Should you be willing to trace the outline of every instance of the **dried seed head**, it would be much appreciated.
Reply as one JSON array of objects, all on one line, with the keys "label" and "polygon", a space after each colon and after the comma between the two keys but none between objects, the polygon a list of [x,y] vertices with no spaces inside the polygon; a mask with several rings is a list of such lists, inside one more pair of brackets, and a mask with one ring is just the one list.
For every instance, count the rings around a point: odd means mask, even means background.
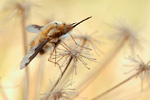
[{"label": "dried seed head", "polygon": [[[71,57],[73,62],[73,66],[75,69],[75,73],[78,73],[76,71],[77,65],[77,61],[80,61],[87,69],[91,69],[88,67],[87,68],[87,64],[83,59],[83,58],[94,61],[96,61],[96,59],[94,58],[88,57],[93,54],[89,54],[89,51],[92,49],[87,49],[84,47],[80,47],[78,43],[74,49],[69,48],[71,47],[65,47],[67,48],[59,51],[58,50],[59,55],[58,53],[57,59],[62,59],[64,56],[65,58],[65,60],[63,64],[61,65],[62,67],[68,64],[70,60]],[[59,61],[61,60],[57,60]]]},{"label": "dried seed head", "polygon": [[121,41],[125,43],[130,49],[131,53],[134,54],[136,48],[137,49],[142,49],[141,41],[142,39],[140,35],[139,37],[139,33],[136,31],[135,31],[128,25],[123,21],[118,21],[118,24],[116,25],[109,25],[115,29],[115,31],[110,37],[110,39],[113,39],[117,41],[117,42],[121,42]]},{"label": "dried seed head", "polygon": [[70,88],[72,85],[73,84],[68,82],[70,81],[68,81],[60,87],[60,82],[62,81],[59,81],[59,85],[58,83],[57,87],[54,88],[54,86],[52,82],[50,80],[50,82],[54,89],[52,92],[48,92],[43,94],[44,96],[40,99],[42,100],[46,100],[44,99],[49,100],[72,100],[72,98],[76,97],[78,94],[79,93],[75,91],[75,89]]},{"label": "dried seed head", "polygon": [[146,77],[147,82],[149,85],[150,87],[150,61],[146,63],[143,62],[141,58],[137,55],[138,59],[132,57],[128,57],[128,59],[134,64],[131,66],[135,67],[129,72],[136,70],[138,74],[138,75],[136,76],[141,78],[141,82],[143,82],[143,81]]},{"label": "dried seed head", "polygon": [[100,40],[101,36],[97,33],[97,31],[94,32],[90,34],[86,34],[82,35],[81,34],[78,36],[74,36],[75,39],[80,39],[82,43],[81,45],[84,46],[86,45],[88,47],[92,47],[92,48],[95,52],[95,53],[99,55],[99,53],[100,53],[104,54],[102,50],[100,49],[100,45],[104,44],[104,42]]},{"label": "dried seed head", "polygon": [[5,20],[11,19],[12,17],[17,16],[22,16],[23,14],[24,18],[28,18],[28,17],[30,14],[32,8],[34,7],[38,7],[40,6],[34,3],[35,2],[26,1],[20,2],[22,1],[16,1],[14,0],[9,2],[6,4],[7,5],[3,7],[3,11],[6,12],[10,12],[10,13]]}]

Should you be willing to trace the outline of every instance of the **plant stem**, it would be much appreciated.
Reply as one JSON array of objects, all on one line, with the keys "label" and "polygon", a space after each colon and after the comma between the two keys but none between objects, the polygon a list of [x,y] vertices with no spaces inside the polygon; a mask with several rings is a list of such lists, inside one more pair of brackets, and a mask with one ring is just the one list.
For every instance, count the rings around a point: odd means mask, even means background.
[{"label": "plant stem", "polygon": [[1,93],[3,100],[8,100],[8,98],[4,90],[4,89],[1,88],[0,91],[1,89]]},{"label": "plant stem", "polygon": [[139,74],[141,72],[137,72],[137,73],[133,75],[125,80],[116,85],[110,89],[104,92],[97,96],[92,99],[92,100],[96,100],[100,98],[110,92],[124,84]]},{"label": "plant stem", "polygon": [[[25,29],[26,23],[26,19],[24,11],[22,13],[22,19],[21,17],[22,24],[21,22],[22,26],[23,40],[24,54],[25,55],[26,54],[28,50],[27,45],[27,34]],[[29,70],[27,66],[25,69],[25,100],[29,100]]]},{"label": "plant stem", "polygon": [[49,97],[51,92],[55,89],[56,86],[57,88],[58,83],[59,83],[66,72],[69,67],[70,64],[73,58],[72,55],[69,59],[69,60],[66,66],[61,75],[61,78],[58,78],[58,79],[55,84],[53,88],[51,89],[49,94],[48,94],[44,100],[48,100],[48,96]]},{"label": "plant stem", "polygon": [[3,99],[4,100],[8,100],[8,98],[5,92],[5,91],[1,85],[1,81],[0,80],[0,85],[1,95]]},{"label": "plant stem", "polygon": [[40,63],[38,67],[37,73],[35,75],[36,80],[35,89],[35,95],[33,100],[36,100],[37,99],[37,95],[38,95],[40,90],[41,84],[43,81],[42,80],[44,68],[44,63],[43,62],[45,61],[44,56],[45,55],[43,55],[40,60]]},{"label": "plant stem", "polygon": [[[70,64],[73,58],[72,56],[71,56],[68,63],[65,68],[61,75],[61,79],[62,79],[62,78],[66,72],[69,67]],[[54,88],[53,87],[51,91],[55,90],[54,89],[57,85],[59,83],[60,79],[58,79],[54,86]]]},{"label": "plant stem", "polygon": [[[66,73],[66,75],[64,76],[64,79],[67,79],[67,77],[70,77],[71,76],[71,74],[74,74],[74,73],[72,73],[73,71],[72,70],[74,70],[74,69],[72,69],[73,67],[70,68],[70,69],[68,69],[68,73]],[[83,41],[82,41],[81,45],[79,46],[84,47],[86,44],[87,41],[86,39],[83,39]],[[83,51],[81,50],[81,52]],[[71,73],[70,73],[71,72]]]}]

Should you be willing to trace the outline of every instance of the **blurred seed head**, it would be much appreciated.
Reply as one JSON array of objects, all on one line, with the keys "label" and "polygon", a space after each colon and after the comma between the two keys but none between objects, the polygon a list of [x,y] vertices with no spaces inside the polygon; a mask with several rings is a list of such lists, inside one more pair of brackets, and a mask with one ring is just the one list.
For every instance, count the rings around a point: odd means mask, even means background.
[{"label": "blurred seed head", "polygon": [[64,84],[61,86],[60,85],[61,80],[60,82],[59,80],[59,85],[58,83],[57,87],[54,88],[54,86],[52,82],[50,80],[50,82],[54,89],[52,92],[48,92],[43,94],[44,96],[40,99],[42,100],[46,100],[44,99],[49,100],[72,100],[72,98],[76,97],[78,95],[78,91],[77,93],[76,90],[72,88],[69,87],[71,87],[73,83],[69,83],[69,81],[68,81]]},{"label": "blurred seed head", "polygon": [[80,39],[82,43],[80,44],[83,46],[92,47],[93,50],[98,56],[100,52],[101,53],[104,54],[102,50],[100,49],[100,45],[104,44],[104,42],[100,40],[100,39],[103,37],[99,35],[97,31],[94,32],[89,34],[81,34],[77,36],[74,36],[75,39]]},{"label": "blurred seed head", "polygon": [[10,1],[3,7],[2,11],[5,12],[9,12],[9,14],[5,20],[7,21],[8,20],[15,16],[19,17],[23,15],[25,17],[23,18],[28,18],[30,14],[32,8],[37,7],[38,7],[40,6],[35,3],[36,2],[29,1],[25,0],[27,1],[12,0]]},{"label": "blurred seed head", "polygon": [[118,24],[114,25],[108,25],[115,29],[115,31],[110,37],[110,39],[112,39],[118,42],[125,42],[125,44],[130,50],[133,55],[135,51],[135,49],[137,49],[141,50],[142,48],[142,42],[141,44],[142,40],[141,42],[142,39],[139,33],[139,32],[136,31],[122,20],[120,20],[119,19]]},{"label": "blurred seed head", "polygon": [[[129,59],[132,64],[131,66],[134,67],[131,71],[128,72],[130,72],[135,70],[138,74],[136,77],[140,77],[141,78],[141,82],[142,84],[145,79],[146,79],[148,84],[149,84],[150,87],[150,61],[146,62],[148,63],[143,63],[145,62],[137,55],[137,58],[132,57],[128,57],[128,61]],[[142,85],[142,90],[143,88],[143,83]]]}]

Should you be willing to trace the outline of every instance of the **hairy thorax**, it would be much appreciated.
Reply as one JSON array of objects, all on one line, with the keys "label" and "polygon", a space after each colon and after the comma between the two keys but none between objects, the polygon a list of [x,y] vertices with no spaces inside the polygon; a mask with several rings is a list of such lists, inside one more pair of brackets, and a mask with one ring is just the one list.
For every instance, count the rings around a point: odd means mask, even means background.
[{"label": "hairy thorax", "polygon": [[62,36],[68,33],[72,28],[72,27],[68,25],[55,22],[51,23],[51,24],[47,26],[42,30],[41,31],[32,41],[30,45],[30,49],[32,48],[36,45],[43,42],[45,40],[49,38],[50,38],[50,40],[42,49],[42,50],[38,53],[43,54],[47,51],[53,47],[58,45],[59,44],[61,40],[61,36]]}]

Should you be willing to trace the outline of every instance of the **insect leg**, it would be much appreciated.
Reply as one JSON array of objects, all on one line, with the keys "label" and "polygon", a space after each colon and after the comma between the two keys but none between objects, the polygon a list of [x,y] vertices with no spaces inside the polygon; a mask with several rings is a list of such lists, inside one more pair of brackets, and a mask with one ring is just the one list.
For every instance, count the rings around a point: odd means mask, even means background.
[{"label": "insect leg", "polygon": [[55,46],[53,44],[53,49],[51,53],[49,59],[48,57],[48,62],[50,60],[55,50]]},{"label": "insect leg", "polygon": [[[52,43],[53,47],[53,51],[52,51],[50,56],[48,60],[50,62],[54,63],[56,67],[57,64],[59,68],[61,73],[62,73],[62,71],[61,67],[57,61],[56,60],[56,55],[57,51],[56,53],[56,47],[59,45],[57,44],[61,41],[59,41],[55,43]],[[53,55],[54,52],[55,54],[55,59],[54,57],[55,61],[52,61],[51,59]]]},{"label": "insect leg", "polygon": [[62,75],[62,71],[61,67],[58,62],[54,61],[53,61],[50,59],[48,59],[48,61],[56,65],[58,65],[59,68]]},{"label": "insect leg", "polygon": [[83,48],[91,50],[90,48],[85,47],[78,44],[77,43],[74,39],[72,35],[70,34],[69,34],[72,39],[76,45],[77,45]]}]

